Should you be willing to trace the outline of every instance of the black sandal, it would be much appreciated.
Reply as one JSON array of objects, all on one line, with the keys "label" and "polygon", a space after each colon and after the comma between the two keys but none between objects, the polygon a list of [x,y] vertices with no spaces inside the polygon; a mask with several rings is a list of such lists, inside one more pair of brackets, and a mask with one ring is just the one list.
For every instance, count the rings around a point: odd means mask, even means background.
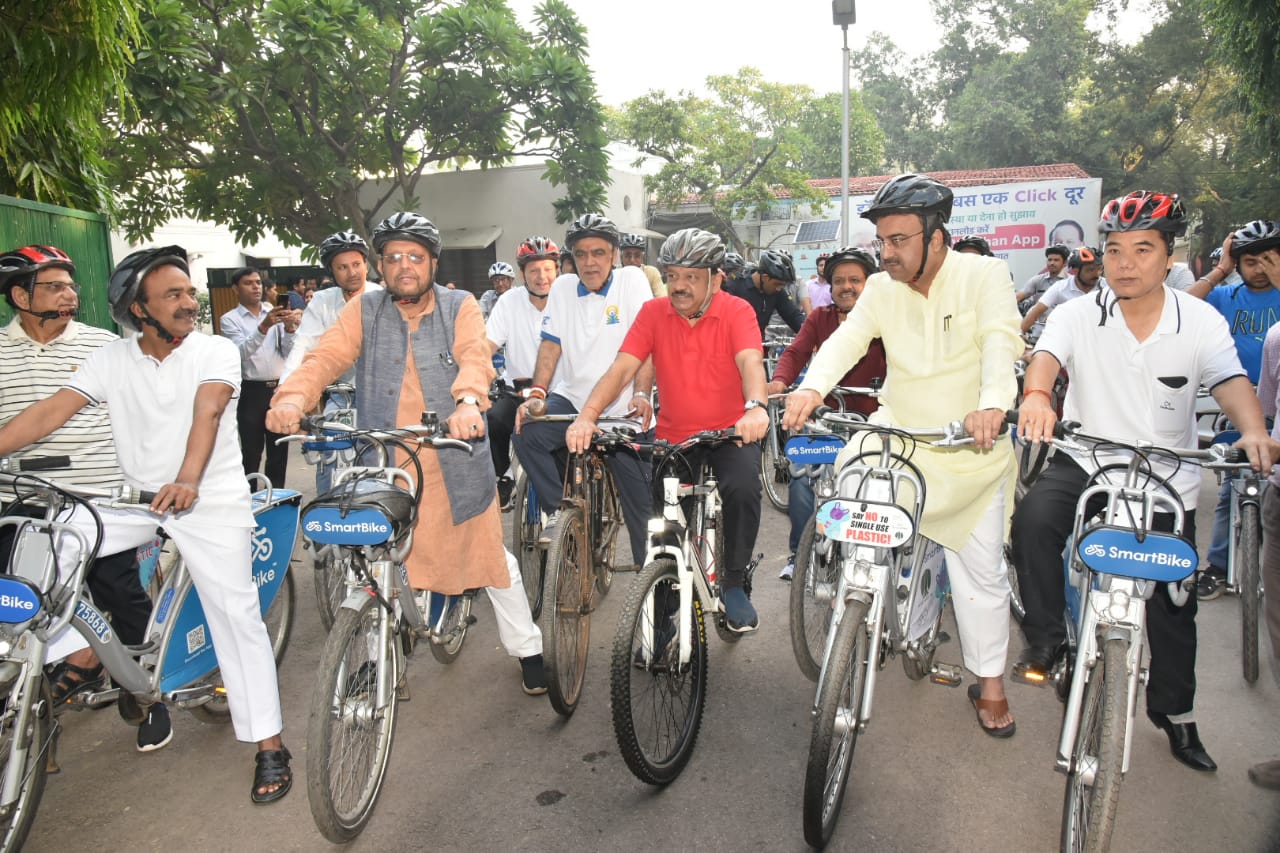
[{"label": "black sandal", "polygon": [[[287,749],[283,748],[276,750],[260,750],[255,757],[256,766],[251,797],[253,804],[267,804],[283,798],[291,789],[292,775],[290,765],[291,755]],[[271,785],[280,785],[275,790],[259,794],[260,789]]]},{"label": "black sandal", "polygon": [[55,706],[64,704],[80,693],[91,691],[105,684],[105,672],[102,664],[87,668],[64,662],[58,666],[51,684],[51,694]]}]

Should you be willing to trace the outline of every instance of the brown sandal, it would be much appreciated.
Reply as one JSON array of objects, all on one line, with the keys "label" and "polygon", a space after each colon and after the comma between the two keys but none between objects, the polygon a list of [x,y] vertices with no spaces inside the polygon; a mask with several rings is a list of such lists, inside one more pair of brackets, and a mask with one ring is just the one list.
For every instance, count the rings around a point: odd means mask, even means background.
[{"label": "brown sandal", "polygon": [[971,684],[968,689],[967,694],[975,710],[980,727],[988,735],[998,738],[1008,738],[1013,736],[1016,730],[1016,721],[1001,727],[988,726],[983,722],[982,712],[985,711],[991,718],[997,718],[1007,713],[1009,708],[1007,699],[993,700],[981,698],[981,687],[977,684]]}]

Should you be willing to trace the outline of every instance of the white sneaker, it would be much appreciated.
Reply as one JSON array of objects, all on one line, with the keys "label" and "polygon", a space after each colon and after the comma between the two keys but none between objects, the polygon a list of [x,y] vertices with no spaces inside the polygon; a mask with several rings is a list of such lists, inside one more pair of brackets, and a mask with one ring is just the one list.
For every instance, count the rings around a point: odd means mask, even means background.
[{"label": "white sneaker", "polygon": [[780,580],[791,582],[794,572],[794,560],[791,560],[783,567],[779,575]]},{"label": "white sneaker", "polygon": [[555,528],[560,519],[560,513],[557,509],[548,519],[544,524],[540,535],[538,541],[540,545],[546,546],[550,545],[555,532]]}]

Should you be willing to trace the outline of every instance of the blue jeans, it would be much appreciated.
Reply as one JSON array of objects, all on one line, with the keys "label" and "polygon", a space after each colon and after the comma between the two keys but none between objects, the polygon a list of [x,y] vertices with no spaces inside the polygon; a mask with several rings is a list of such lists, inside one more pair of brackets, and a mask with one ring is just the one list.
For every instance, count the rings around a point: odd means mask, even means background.
[{"label": "blue jeans", "polygon": [[789,551],[793,559],[806,525],[812,523],[815,507],[815,496],[811,478],[802,474],[798,477],[792,477],[788,486],[789,494],[788,515],[790,520]]},{"label": "blue jeans", "polygon": [[1229,545],[1231,533],[1230,518],[1230,506],[1233,499],[1233,487],[1234,473],[1230,473],[1224,480],[1220,487],[1214,515],[1211,543],[1207,556],[1207,560],[1210,570],[1225,575],[1229,559]]}]

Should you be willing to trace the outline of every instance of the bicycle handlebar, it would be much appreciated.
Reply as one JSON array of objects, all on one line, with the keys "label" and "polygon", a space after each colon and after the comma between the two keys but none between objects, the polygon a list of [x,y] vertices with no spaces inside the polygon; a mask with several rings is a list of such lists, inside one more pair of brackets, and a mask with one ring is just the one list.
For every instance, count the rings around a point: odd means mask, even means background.
[{"label": "bicycle handlebar", "polygon": [[0,473],[20,473],[45,470],[65,469],[71,467],[71,458],[66,455],[50,455],[52,456],[30,457],[20,458],[9,456],[0,457]]}]

